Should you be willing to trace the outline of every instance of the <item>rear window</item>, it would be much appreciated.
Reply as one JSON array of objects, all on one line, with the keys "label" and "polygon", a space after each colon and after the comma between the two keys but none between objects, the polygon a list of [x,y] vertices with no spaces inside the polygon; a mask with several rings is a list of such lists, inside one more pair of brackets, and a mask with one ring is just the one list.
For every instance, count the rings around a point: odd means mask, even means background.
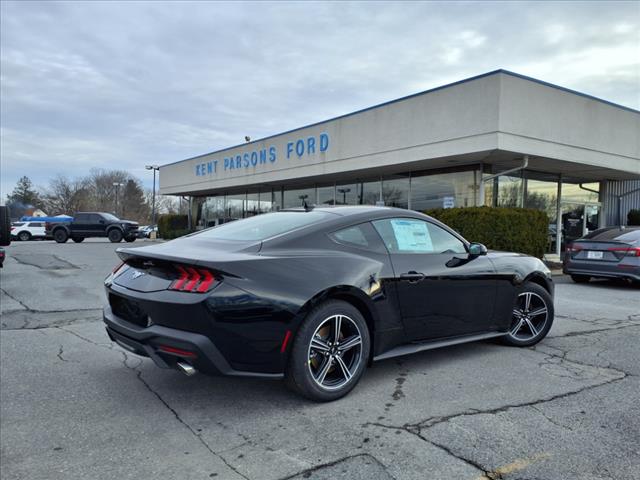
[{"label": "rear window", "polygon": [[195,235],[200,238],[206,238],[222,240],[247,241],[260,241],[316,223],[323,221],[330,217],[333,214],[317,211],[312,211],[308,212],[277,212],[264,214],[228,223],[209,229],[205,230]]},{"label": "rear window", "polygon": [[25,222],[13,222],[12,225],[13,226],[17,227],[22,226],[23,226]]},{"label": "rear window", "polygon": [[32,222],[27,226],[32,227],[43,227],[44,225],[44,223],[40,222]]},{"label": "rear window", "polygon": [[594,241],[617,241],[621,242],[632,243],[640,240],[640,229],[626,229],[615,228],[611,229],[600,229],[590,233],[583,238]]}]

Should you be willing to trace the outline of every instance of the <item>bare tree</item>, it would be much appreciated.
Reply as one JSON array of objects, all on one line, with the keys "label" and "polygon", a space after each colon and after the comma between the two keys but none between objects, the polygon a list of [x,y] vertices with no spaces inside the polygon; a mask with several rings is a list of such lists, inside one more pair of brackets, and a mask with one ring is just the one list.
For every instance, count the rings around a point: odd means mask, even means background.
[{"label": "bare tree", "polygon": [[91,198],[90,185],[86,179],[79,179],[71,180],[63,175],[59,175],[50,181],[48,186],[44,191],[42,196],[45,209],[49,215],[72,214],[77,211],[81,211],[89,209],[91,204]]}]

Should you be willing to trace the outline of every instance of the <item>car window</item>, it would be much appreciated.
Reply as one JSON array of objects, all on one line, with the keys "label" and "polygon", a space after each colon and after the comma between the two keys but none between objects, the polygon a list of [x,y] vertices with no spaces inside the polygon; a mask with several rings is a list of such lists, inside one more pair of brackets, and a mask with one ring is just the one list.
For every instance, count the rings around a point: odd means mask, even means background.
[{"label": "car window", "polygon": [[319,211],[311,211],[307,212],[301,211],[284,211],[264,214],[236,221],[211,228],[195,234],[199,238],[206,238],[224,240],[247,241],[258,241],[273,237],[305,226],[323,221],[329,218],[335,218],[333,214]]},{"label": "car window", "polygon": [[80,214],[76,214],[74,218],[74,222],[79,223],[84,223],[88,222],[90,215],[88,214],[82,213],[78,213]]},{"label": "car window", "polygon": [[102,220],[104,220],[103,216],[99,214],[92,214],[90,217],[89,222],[93,224],[97,224],[98,223]]},{"label": "car window", "polygon": [[111,222],[118,222],[119,220],[119,218],[114,215],[107,213],[104,213],[96,215],[98,218],[94,219],[97,221],[101,219],[104,219]]},{"label": "car window", "polygon": [[390,253],[420,253],[429,254],[452,253],[467,253],[466,247],[463,242],[447,231],[436,225],[419,219],[403,218],[377,220],[373,223]]},{"label": "car window", "polygon": [[352,247],[373,251],[380,253],[386,253],[379,236],[369,222],[345,228],[329,234],[330,238],[337,243]]},{"label": "car window", "polygon": [[23,226],[25,222],[14,222],[13,221],[12,226],[18,227]]},{"label": "car window", "polygon": [[41,222],[32,222],[27,226],[32,227],[42,227],[45,225]]}]

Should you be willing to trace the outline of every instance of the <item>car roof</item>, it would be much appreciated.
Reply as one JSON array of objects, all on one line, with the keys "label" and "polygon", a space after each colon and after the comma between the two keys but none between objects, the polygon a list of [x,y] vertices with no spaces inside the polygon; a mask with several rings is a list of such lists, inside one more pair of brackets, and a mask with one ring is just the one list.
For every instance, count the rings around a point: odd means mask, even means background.
[{"label": "car roof", "polygon": [[302,207],[287,208],[279,211],[293,211],[297,212],[314,211],[320,211],[343,216],[371,215],[380,216],[393,215],[412,216],[415,214],[422,215],[418,212],[401,208],[390,207],[386,206],[356,205],[349,205],[345,206],[342,205],[338,206],[310,206],[306,209]]}]

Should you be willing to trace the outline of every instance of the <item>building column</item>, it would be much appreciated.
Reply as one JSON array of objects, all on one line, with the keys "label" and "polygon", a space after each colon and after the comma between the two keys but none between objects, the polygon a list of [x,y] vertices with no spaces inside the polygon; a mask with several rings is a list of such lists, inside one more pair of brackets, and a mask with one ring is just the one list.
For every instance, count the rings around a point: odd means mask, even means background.
[{"label": "building column", "polygon": [[561,254],[562,227],[561,207],[562,185],[562,174],[559,175],[557,190],[556,220],[556,254],[559,258]]}]

